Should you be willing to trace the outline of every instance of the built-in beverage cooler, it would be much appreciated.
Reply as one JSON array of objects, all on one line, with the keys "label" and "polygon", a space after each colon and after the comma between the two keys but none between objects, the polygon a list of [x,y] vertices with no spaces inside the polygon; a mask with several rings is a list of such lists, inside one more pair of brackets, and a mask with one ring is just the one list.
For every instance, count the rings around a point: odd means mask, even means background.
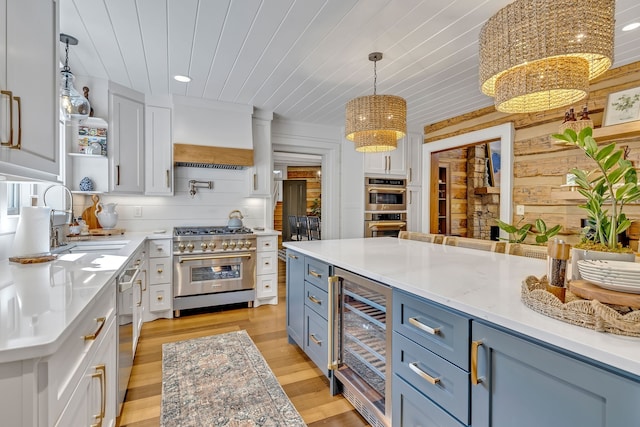
[{"label": "built-in beverage cooler", "polygon": [[373,427],[387,427],[391,425],[391,320],[391,289],[385,285],[335,267],[334,274],[329,280],[329,369],[333,371],[331,388],[334,394],[342,393]]}]

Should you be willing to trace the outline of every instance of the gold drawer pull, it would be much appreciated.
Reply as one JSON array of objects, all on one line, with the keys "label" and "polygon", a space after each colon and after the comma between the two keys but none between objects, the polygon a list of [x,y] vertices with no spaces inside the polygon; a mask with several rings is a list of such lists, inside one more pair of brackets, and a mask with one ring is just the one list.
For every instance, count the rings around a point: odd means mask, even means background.
[{"label": "gold drawer pull", "polygon": [[318,305],[322,305],[322,301],[318,299],[314,296],[309,295],[308,298],[310,301]]},{"label": "gold drawer pull", "polygon": [[271,286],[269,285],[265,285],[266,290],[267,289],[270,289]]},{"label": "gold drawer pull", "polygon": [[100,317],[95,319],[95,321],[100,324],[99,325],[96,331],[92,334],[86,335],[83,337],[85,341],[90,340],[95,340],[98,336],[103,328],[106,321],[106,317]]},{"label": "gold drawer pull", "polygon": [[93,425],[102,426],[102,420],[104,419],[106,412],[106,368],[104,364],[102,364],[95,366],[96,373],[92,374],[92,378],[99,378],[101,387],[101,409],[100,414],[93,416],[99,422]]},{"label": "gold drawer pull", "polygon": [[482,341],[472,341],[471,358],[471,381],[473,385],[477,385],[482,382],[482,378],[478,378],[478,348],[483,345]]},{"label": "gold drawer pull", "polygon": [[411,317],[410,319],[409,317],[409,323],[414,326],[421,330],[433,335],[439,335],[440,333],[440,328],[433,328],[426,325],[417,320],[415,317]]},{"label": "gold drawer pull", "polygon": [[310,269],[309,274],[317,278],[321,278],[322,276],[322,275],[314,271],[315,270],[311,270]]},{"label": "gold drawer pull", "polygon": [[157,294],[157,299],[158,301],[162,301],[163,299],[163,295],[159,294],[158,296]]},{"label": "gold drawer pull", "polygon": [[323,341],[318,340],[313,333],[312,335],[311,333],[310,337],[311,341],[312,341],[316,344],[320,346],[321,346],[322,342]]},{"label": "gold drawer pull", "polygon": [[294,259],[298,259],[298,256],[292,254],[288,254],[288,257]]},{"label": "gold drawer pull", "polygon": [[162,268],[158,268],[157,271],[158,274],[162,274],[163,273],[163,269]]},{"label": "gold drawer pull", "polygon": [[414,372],[427,381],[431,384],[434,385],[439,383],[440,382],[440,378],[435,378],[429,375],[418,367],[417,364],[419,362],[411,362],[413,363],[409,363],[409,368]]}]

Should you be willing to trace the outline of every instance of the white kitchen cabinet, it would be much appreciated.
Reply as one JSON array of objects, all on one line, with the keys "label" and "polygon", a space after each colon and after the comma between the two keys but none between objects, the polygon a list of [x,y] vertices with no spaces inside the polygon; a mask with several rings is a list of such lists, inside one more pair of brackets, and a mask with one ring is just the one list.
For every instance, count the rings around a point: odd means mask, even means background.
[{"label": "white kitchen cabinet", "polygon": [[0,47],[0,114],[0,174],[8,174],[29,178],[59,181],[61,172],[59,129],[58,76],[58,6],[55,0],[28,0],[14,1],[0,0]]},{"label": "white kitchen cabinet", "polygon": [[421,186],[422,172],[422,156],[423,134],[408,134],[406,139],[407,141],[407,161],[408,165],[407,176],[407,186]]},{"label": "white kitchen cabinet", "polygon": [[133,284],[132,312],[133,316],[133,354],[135,357],[138,342],[147,309],[147,305],[145,303],[148,288],[146,264],[146,256],[143,251],[139,259],[141,263],[137,266],[140,270],[138,275]]},{"label": "white kitchen cabinet", "polygon": [[249,184],[249,197],[271,197],[271,186],[272,180],[273,162],[271,142],[271,120],[266,120],[254,117],[252,121],[254,166],[250,168],[248,172]]},{"label": "white kitchen cabinet", "polygon": [[422,211],[422,194],[421,187],[409,186],[407,188],[407,224],[406,231],[421,231],[422,217],[421,219]]},{"label": "white kitchen cabinet", "polygon": [[108,153],[110,169],[110,192],[128,194],[144,194],[144,166],[144,95],[110,82],[109,91],[109,114],[110,122],[109,126],[110,132]]},{"label": "white kitchen cabinet", "polygon": [[169,196],[173,195],[173,172],[172,127],[172,113],[171,108],[151,105],[146,105],[145,110],[145,194],[150,195]]},{"label": "white kitchen cabinet", "polygon": [[172,258],[171,254],[172,244],[172,239],[154,239],[147,242],[148,248],[148,289],[146,301],[146,308],[144,320],[149,321],[161,318],[173,318],[172,303]]},{"label": "white kitchen cabinet", "polygon": [[104,334],[103,338],[97,351],[90,361],[66,406],[55,424],[56,427],[77,426],[94,426],[111,427],[115,426],[116,416],[116,360],[117,351],[116,346],[116,333],[115,320],[112,319]]},{"label": "white kitchen cabinet", "polygon": [[256,298],[254,301],[254,308],[264,304],[278,305],[278,294],[277,290],[278,284],[278,278],[277,236],[257,236],[256,265]]},{"label": "white kitchen cabinet", "polygon": [[396,175],[404,177],[407,175],[406,149],[407,141],[407,136],[398,141],[397,149],[388,152],[372,153],[364,153],[364,170],[365,174],[380,175]]}]

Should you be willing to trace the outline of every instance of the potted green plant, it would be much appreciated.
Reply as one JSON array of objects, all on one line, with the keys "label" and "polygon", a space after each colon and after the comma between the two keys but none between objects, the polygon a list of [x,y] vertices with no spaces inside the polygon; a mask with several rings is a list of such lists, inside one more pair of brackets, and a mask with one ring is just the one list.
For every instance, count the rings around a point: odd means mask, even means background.
[{"label": "potted green plant", "polygon": [[[616,143],[610,143],[599,147],[592,135],[592,129],[588,127],[577,133],[571,129],[566,129],[563,134],[554,134],[553,137],[579,148],[594,164],[594,168],[590,170],[585,170],[574,168],[569,171],[576,176],[575,182],[578,186],[577,191],[586,199],[584,204],[578,205],[586,211],[590,224],[591,232],[583,234],[581,242],[573,247],[580,249],[599,252],[599,254],[585,254],[579,255],[574,252],[573,265],[579,259],[600,259],[605,258],[601,253],[620,253],[615,258],[620,260],[635,261],[635,256],[630,248],[622,246],[618,239],[619,234],[628,229],[632,221],[628,219],[623,211],[625,206],[629,203],[640,200],[640,188],[638,184],[637,172],[630,161],[624,159],[624,150],[616,147]],[[579,278],[574,268],[572,277]]]},{"label": "potted green plant", "polygon": [[496,220],[497,226],[509,234],[509,243],[523,243],[527,236],[530,234],[534,234],[536,244],[543,245],[547,243],[550,238],[558,234],[562,227],[560,224],[553,227],[548,228],[545,222],[540,218],[537,219],[535,223],[535,231],[532,223],[527,223],[518,228],[518,226],[524,218],[523,218],[515,225],[509,224],[497,219]]}]

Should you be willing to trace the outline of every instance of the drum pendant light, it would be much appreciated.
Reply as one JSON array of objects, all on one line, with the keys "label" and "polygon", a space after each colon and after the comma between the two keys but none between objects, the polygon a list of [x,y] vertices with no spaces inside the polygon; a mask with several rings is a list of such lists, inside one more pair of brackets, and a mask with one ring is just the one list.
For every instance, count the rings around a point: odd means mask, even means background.
[{"label": "drum pendant light", "polygon": [[369,55],[369,60],[374,62],[374,90],[373,95],[359,97],[351,100],[347,103],[346,108],[345,137],[349,140],[354,142],[356,151],[363,152],[382,152],[394,150],[397,146],[397,140],[403,137],[406,133],[406,101],[401,97],[390,95],[376,95],[377,74],[376,65],[378,60],[382,59],[382,53],[374,52]]},{"label": "drum pendant light", "polygon": [[589,89],[589,81],[605,72],[613,63],[614,21],[615,0],[516,0],[500,10],[483,25],[480,35],[480,84],[482,92],[495,98],[496,110],[508,113],[524,113],[548,110],[571,104],[585,98]]},{"label": "drum pendant light", "polygon": [[75,37],[64,34],[60,34],[60,41],[65,43],[65,61],[63,69],[61,70],[60,91],[60,102],[61,112],[64,120],[80,121],[89,117],[90,111],[90,105],[88,100],[79,92],[75,88],[73,84],[75,78],[69,67],[68,62],[69,45],[77,45],[78,41]]}]

